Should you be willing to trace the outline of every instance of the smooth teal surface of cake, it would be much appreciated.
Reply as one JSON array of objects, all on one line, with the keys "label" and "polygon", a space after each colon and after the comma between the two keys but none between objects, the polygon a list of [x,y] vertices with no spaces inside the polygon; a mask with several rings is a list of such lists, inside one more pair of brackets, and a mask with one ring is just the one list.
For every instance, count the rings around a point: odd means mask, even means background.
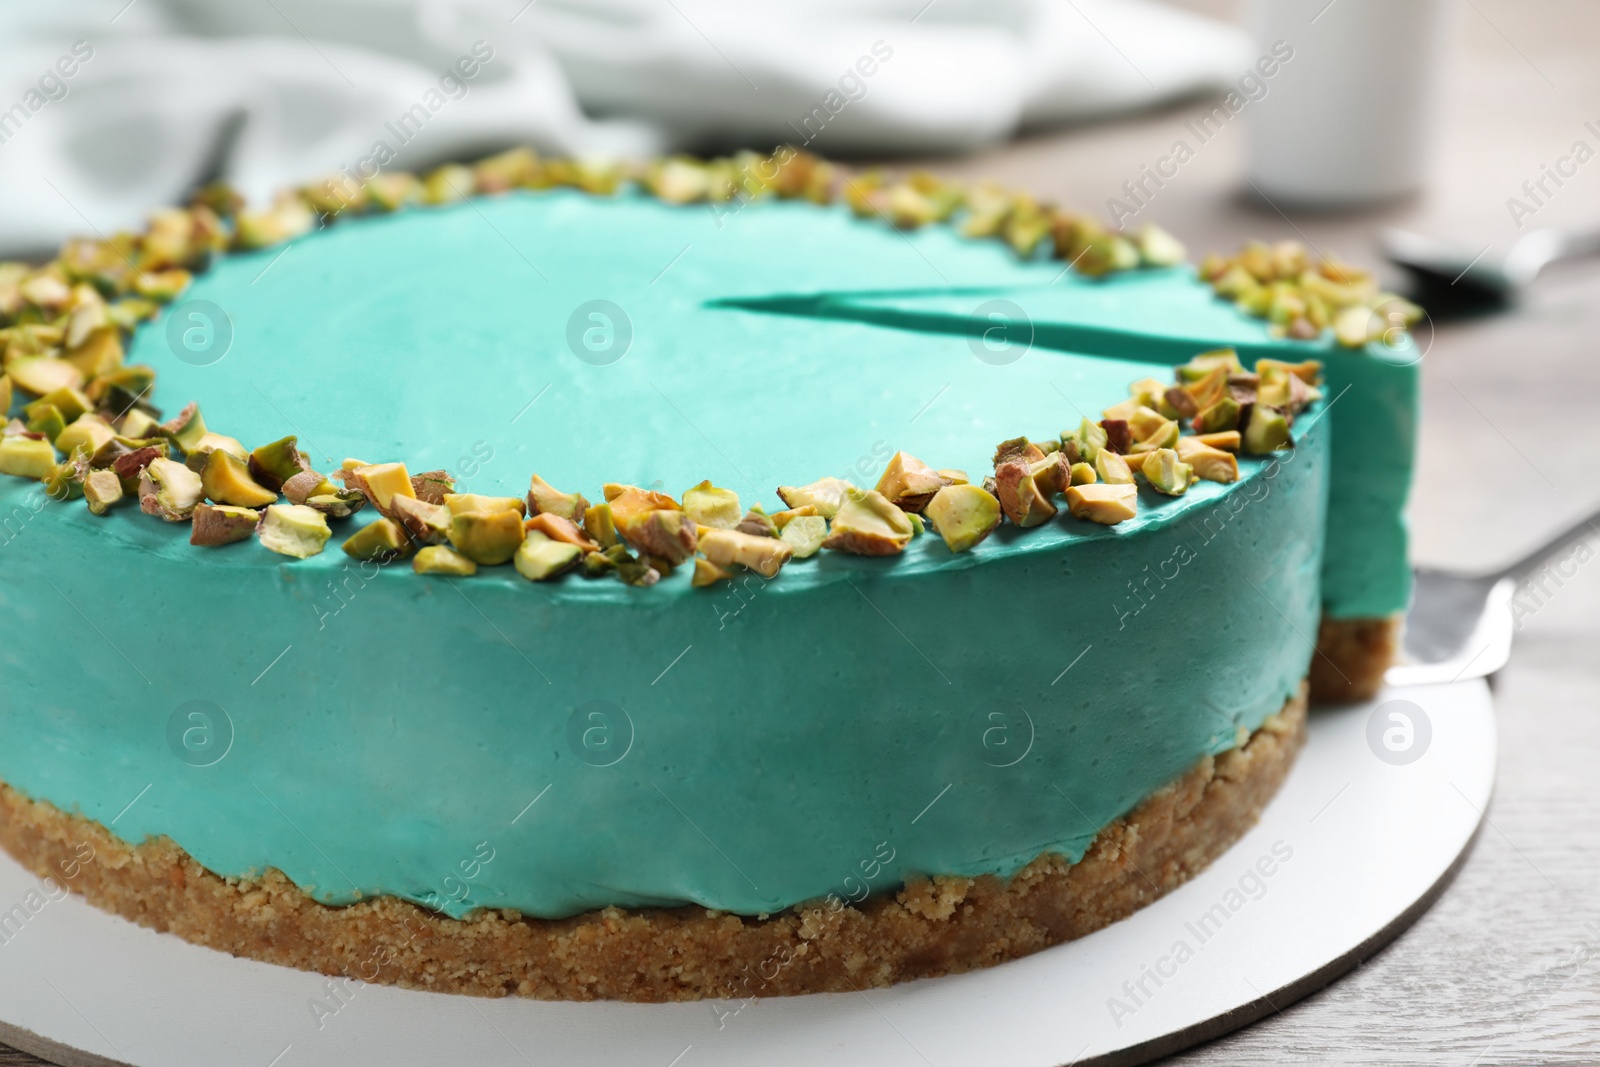
[{"label": "smooth teal surface of cake", "polygon": [[[1179,500],[1141,489],[1140,516],[1112,529],[1061,517],[1033,531],[1004,526],[974,552],[954,556],[931,534],[890,560],[825,553],[763,578],[697,591],[682,571],[647,589],[575,578],[536,587],[505,566],[452,580],[349,560],[336,542],[373,517],[370,508],[339,528],[326,554],[296,563],[248,542],[216,549],[190,547],[187,527],[124,511],[99,519],[20,480],[0,479],[0,512],[16,530],[0,550],[0,606],[7,623],[0,780],[108,825],[130,841],[163,834],[226,876],[275,867],[326,902],[387,893],[464,913],[483,905],[551,918],[597,907],[692,903],[754,915],[827,894],[889,889],[913,874],[1009,874],[1045,851],[1078,858],[1100,828],[1207,755],[1227,750],[1285,702],[1304,676],[1316,631],[1337,399],[1296,420],[1297,448],[1273,461],[1245,458],[1236,484],[1201,483]],[[1036,345],[1012,363],[982,361],[961,335],[726,305],[783,294],[947,287],[1048,287],[1060,269],[936,229],[908,235],[802,203],[756,203],[734,214],[551,192],[352,221],[279,250],[226,258],[185,295],[226,308],[235,336],[226,358],[204,367],[174,359],[162,322],[142,330],[129,357],[160,368],[159,404],[199,400],[211,428],[254,445],[294,432],[323,471],[349,456],[451,470],[471,492],[521,494],[531,472],[596,499],[605,480],[656,486],[675,495],[706,477],[772,509],[776,488],[835,474],[870,486],[893,450],[982,476],[999,439],[1053,435],[1122,398],[1149,363]],[[615,363],[580,358],[566,339],[574,308],[600,298],[621,307],[633,340]],[[172,740],[192,701],[207,702],[226,752],[203,767]],[[1200,289],[1181,271],[1147,283]]]}]

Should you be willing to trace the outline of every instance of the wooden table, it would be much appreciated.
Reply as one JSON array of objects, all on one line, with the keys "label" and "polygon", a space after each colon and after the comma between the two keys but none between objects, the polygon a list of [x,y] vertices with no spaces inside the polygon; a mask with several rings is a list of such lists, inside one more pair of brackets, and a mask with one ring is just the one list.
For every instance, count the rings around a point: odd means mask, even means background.
[{"label": "wooden table", "polygon": [[[1600,704],[1600,565],[1584,566],[1529,604],[1512,661],[1496,682],[1503,748],[1497,795],[1471,856],[1437,905],[1401,938],[1337,984],[1253,1026],[1169,1061],[1189,1065],[1314,1063],[1491,1065],[1600,1062]],[[1590,0],[1469,0],[1462,8],[1449,67],[1434,178],[1425,197],[1351,217],[1285,214],[1240,194],[1242,130],[1231,126],[1188,163],[1145,212],[1185,240],[1193,252],[1232,250],[1247,237],[1299,238],[1360,263],[1378,263],[1374,234],[1392,224],[1503,251],[1516,232],[1504,201],[1582,136],[1600,148],[1582,123],[1600,119],[1600,5]],[[1517,312],[1468,324],[1440,324],[1424,370],[1424,416],[1418,479],[1411,510],[1417,560],[1472,569],[1508,558],[1600,504],[1600,267],[1573,267],[1545,280]],[[1191,102],[1128,121],[1036,136],[970,160],[929,164],[950,176],[995,178],[1081,209],[1097,209],[1181,134],[1182,123],[1212,106]],[[1538,214],[1537,223],[1600,221],[1600,166],[1593,161]],[[1229,16],[1236,0],[1187,0],[1189,6]],[[0,1067],[42,1062],[0,1045]]]}]

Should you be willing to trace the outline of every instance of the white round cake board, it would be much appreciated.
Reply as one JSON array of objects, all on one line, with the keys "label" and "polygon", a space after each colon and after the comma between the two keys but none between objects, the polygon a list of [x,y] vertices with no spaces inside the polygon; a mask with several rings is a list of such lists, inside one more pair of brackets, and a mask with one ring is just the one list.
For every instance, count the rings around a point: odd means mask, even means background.
[{"label": "white round cake board", "polygon": [[990,970],[857,993],[660,1005],[486,1000],[353,984],[337,991],[321,976],[229,957],[99,912],[74,895],[52,899],[21,920],[3,915],[42,883],[7,858],[0,862],[0,1040],[69,1067],[110,1063],[155,1067],[354,1067],[416,1063],[471,1063],[478,1067],[538,1064],[667,1067],[856,1064],[884,1067],[985,1064],[1019,1067],[1141,1063],[1247,1024],[1331,982],[1399,933],[1441,893],[1473,837],[1492,793],[1497,739],[1488,687],[1475,681],[1386,691],[1375,704],[1314,711],[1307,748],[1259,824],[1202,874],[1164,899],[1091,936]]}]

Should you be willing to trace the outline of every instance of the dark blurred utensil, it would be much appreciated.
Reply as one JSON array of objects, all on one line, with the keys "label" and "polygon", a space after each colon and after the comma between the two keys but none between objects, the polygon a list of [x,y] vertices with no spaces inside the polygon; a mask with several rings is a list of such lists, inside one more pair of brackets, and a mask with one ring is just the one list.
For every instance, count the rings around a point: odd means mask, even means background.
[{"label": "dark blurred utensil", "polygon": [[1438,683],[1487,676],[1502,668],[1509,659],[1515,626],[1511,603],[1519,585],[1556,553],[1586,536],[1600,534],[1598,509],[1509,565],[1487,574],[1471,575],[1428,568],[1416,569],[1413,601],[1406,617],[1401,661],[1386,672],[1386,683],[1395,686]]},{"label": "dark blurred utensil", "polygon": [[1491,256],[1489,247],[1474,255],[1469,249],[1408,231],[1390,229],[1381,234],[1382,248],[1389,259],[1409,272],[1418,285],[1414,296],[1434,313],[1440,308],[1459,312],[1491,310],[1513,302],[1545,268],[1553,264],[1600,254],[1600,227],[1583,228],[1551,228],[1532,231],[1517,239],[1504,256]]}]

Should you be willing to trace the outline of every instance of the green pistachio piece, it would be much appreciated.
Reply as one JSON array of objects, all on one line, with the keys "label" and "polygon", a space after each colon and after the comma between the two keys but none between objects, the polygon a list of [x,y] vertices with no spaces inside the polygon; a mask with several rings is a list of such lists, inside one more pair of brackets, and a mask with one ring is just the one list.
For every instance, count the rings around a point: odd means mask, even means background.
[{"label": "green pistachio piece", "polygon": [[190,541],[192,545],[212,547],[247,540],[254,534],[261,518],[260,512],[248,508],[226,505],[202,504],[197,506],[193,514]]},{"label": "green pistachio piece", "polygon": [[531,478],[526,501],[528,515],[551,513],[575,522],[581,522],[585,520],[589,504],[582,495],[575,493],[561,493],[535,474]]},{"label": "green pistachio piece", "polygon": [[414,540],[427,545],[442,545],[450,535],[451,516],[446,506],[406,497],[396,497],[391,500],[392,518],[400,524]]},{"label": "green pistachio piece", "polygon": [[248,466],[250,453],[237,439],[212,432],[206,432],[193,447],[185,450],[185,465],[198,472],[203,472],[212,452],[220,450],[229,453]]},{"label": "green pistachio piece", "polygon": [[793,552],[794,558],[805,559],[815,554],[822,546],[828,535],[828,521],[819,515],[800,515],[791,519],[783,526],[779,536],[789,545]]},{"label": "green pistachio piece", "polygon": [[271,490],[280,490],[288,479],[310,468],[309,458],[296,447],[297,437],[290,435],[272,443],[258,447],[250,453],[249,471],[253,479],[265,488]]},{"label": "green pistachio piece", "polygon": [[1177,452],[1169,448],[1159,448],[1146,455],[1141,466],[1141,470],[1151,487],[1167,496],[1182,496],[1193,482],[1193,468],[1181,460]]},{"label": "green pistachio piece", "polygon": [[992,461],[995,467],[1008,460],[1019,459],[1028,464],[1032,464],[1046,457],[1044,450],[1024,437],[1018,437],[1001,442],[996,448]]},{"label": "green pistachio piece", "polygon": [[583,527],[588,536],[603,548],[611,548],[620,544],[609,503],[604,502],[585,508],[581,515]]},{"label": "green pistachio piece", "polygon": [[763,537],[777,537],[779,533],[779,528],[775,519],[767,514],[759,505],[755,505],[748,511],[734,528],[741,532],[754,536]]},{"label": "green pistachio piece", "polygon": [[823,542],[824,548],[863,555],[890,555],[902,552],[909,543],[914,533],[910,517],[901,509],[874,490],[862,490],[851,487],[847,492],[833,519],[828,537]]},{"label": "green pistachio piece", "polygon": [[1098,480],[1095,468],[1087,463],[1080,462],[1071,465],[1069,472],[1071,485],[1092,484]]},{"label": "green pistachio piece", "polygon": [[361,491],[372,501],[378,510],[389,516],[393,515],[393,501],[399,498],[415,498],[415,490],[405,463],[394,462],[361,466],[345,471],[344,475],[347,486]]},{"label": "green pistachio piece", "polygon": [[703,588],[734,577],[732,571],[713,563],[703,557],[695,559],[695,565],[690,585],[695,588]]},{"label": "green pistachio piece", "polygon": [[584,550],[574,544],[549,538],[537,530],[531,530],[518,548],[514,557],[514,564],[518,573],[530,581],[545,581],[556,577],[577,565],[584,554]]},{"label": "green pistachio piece", "polygon": [[1200,353],[1193,357],[1185,364],[1177,368],[1177,377],[1180,382],[1190,383],[1201,379],[1218,367],[1224,368],[1229,374],[1244,373],[1245,368],[1240,361],[1236,351],[1230,348],[1223,348]]},{"label": "green pistachio piece", "polygon": [[86,447],[81,446],[55,467],[45,482],[46,493],[53,499],[60,501],[75,499],[83,495],[85,482],[90,471],[89,462],[90,454]]},{"label": "green pistachio piece", "polygon": [[422,194],[423,202],[430,205],[440,205],[454,203],[464,199],[475,191],[475,179],[472,171],[467,167],[457,164],[446,164],[429,173],[424,180]]},{"label": "green pistachio piece", "polygon": [[1142,265],[1152,267],[1173,267],[1186,261],[1187,251],[1184,245],[1168,233],[1153,224],[1144,224],[1134,238]]},{"label": "green pistachio piece", "polygon": [[771,514],[769,517],[779,533],[795,518],[804,517],[820,517],[814,507],[809,505],[799,508],[789,509]]},{"label": "green pistachio piece", "polygon": [[736,564],[752,569],[768,578],[774,577],[782,566],[793,556],[794,548],[789,542],[777,537],[753,535],[730,529],[711,529],[698,539],[698,549],[711,563],[724,567]]},{"label": "green pistachio piece", "polygon": [[385,172],[375,175],[366,182],[365,190],[367,199],[377,209],[383,211],[394,211],[411,202],[420,199],[422,194],[422,184],[414,175],[404,172]]},{"label": "green pistachio piece", "polygon": [[530,535],[537,532],[553,540],[575,545],[585,552],[596,551],[601,547],[586,535],[581,528],[570,520],[548,513],[542,513],[524,520],[524,529]]},{"label": "green pistachio piece", "polygon": [[96,516],[104,515],[124,497],[121,481],[114,472],[108,469],[91,469],[84,481],[83,491],[89,511]]},{"label": "green pistachio piece", "polygon": [[283,197],[271,208],[265,211],[241,211],[235,218],[235,241],[242,249],[259,249],[277,245],[308,232],[317,224],[311,208],[297,196],[289,195]]},{"label": "green pistachio piece", "polygon": [[128,408],[115,427],[119,434],[131,438],[148,438],[158,436],[160,431],[160,423],[153,415],[138,407]]},{"label": "green pistachio piece", "polygon": [[846,495],[853,487],[847,480],[830,477],[821,479],[808,485],[799,487],[780,486],[777,490],[778,495],[789,508],[797,508],[805,506],[814,506],[818,514],[827,519],[833,519],[844,502]]},{"label": "green pistachio piece", "polygon": [[512,510],[472,511],[451,515],[449,540],[457,552],[481,565],[501,565],[511,560],[524,539],[525,533],[520,512]]},{"label": "green pistachio piece", "polygon": [[725,529],[737,527],[743,514],[737,493],[731,490],[714,487],[709,480],[702,482],[683,493],[683,510],[698,525]]},{"label": "green pistachio piece", "polygon": [[1002,461],[996,468],[995,480],[998,499],[1004,513],[1015,525],[1025,528],[1036,526],[1046,522],[1058,512],[1056,506],[1041,489],[1033,477],[1028,463],[1018,457]]},{"label": "green pistachio piece", "polygon": [[471,513],[491,513],[505,511],[515,512],[520,520],[525,514],[525,500],[515,497],[503,497],[474,494],[447,494],[443,499],[444,504],[454,517]]},{"label": "green pistachio piece", "polygon": [[1375,324],[1382,326],[1371,310],[1361,304],[1344,308],[1336,314],[1333,325],[1334,333],[1339,344],[1344,347],[1357,348],[1365,346],[1370,339]]},{"label": "green pistachio piece", "polygon": [[26,425],[29,432],[40,434],[53,443],[65,429],[65,421],[60,411],[54,405],[37,402],[29,406],[31,413]]},{"label": "green pistachio piece", "polygon": [[1207,444],[1198,437],[1186,436],[1179,439],[1177,450],[1178,458],[1192,467],[1195,476],[1202,479],[1222,483],[1232,483],[1238,479],[1238,467],[1236,457],[1231,453]]},{"label": "green pistachio piece", "polygon": [[1084,417],[1078,429],[1069,434],[1063,434],[1063,443],[1070,462],[1094,463],[1100,449],[1106,447],[1108,438],[1105,429],[1098,423]]},{"label": "green pistachio piece", "polygon": [[304,505],[272,504],[265,508],[257,530],[257,536],[263,546],[280,554],[302,559],[321,553],[332,534],[322,513]]},{"label": "green pistachio piece", "polygon": [[1153,409],[1158,408],[1166,390],[1165,384],[1151,376],[1131,383],[1129,387],[1130,398],[1140,406]]},{"label": "green pistachio piece", "polygon": [[44,356],[32,356],[12,359],[5,365],[6,374],[17,388],[41,397],[63,388],[78,389],[84,385],[85,375],[73,364],[61,359]]},{"label": "green pistachio piece", "polygon": [[60,413],[64,421],[69,425],[83,415],[93,410],[93,402],[78,389],[72,388],[61,388],[51,392],[24,407],[24,413],[30,417],[35,409],[47,405],[53,405]]},{"label": "green pistachio piece", "polygon": [[925,515],[951,552],[965,552],[981,542],[998,526],[1001,516],[1000,502],[991,494],[979,486],[967,484],[946,486],[937,492],[926,508]]},{"label": "green pistachio piece", "polygon": [[1095,463],[1095,472],[1100,483],[1113,484],[1133,484],[1134,478],[1128,462],[1123,455],[1113,452],[1108,449],[1103,449],[1098,454]]},{"label": "green pistachio piece", "polygon": [[411,563],[415,574],[441,574],[449,576],[471,576],[477,573],[477,566],[473,561],[442,545],[430,545],[420,549]]},{"label": "green pistachio piece", "polygon": [[584,578],[599,578],[616,571],[618,563],[602,551],[590,551],[584,555],[581,564],[581,568]]},{"label": "green pistachio piece", "polygon": [[640,553],[663,561],[670,566],[677,566],[693,557],[699,542],[695,523],[681,511],[663,508],[652,509],[624,514],[617,509],[622,497],[611,503],[619,534]]},{"label": "green pistachio piece", "polygon": [[227,451],[216,449],[211,452],[201,476],[206,497],[215,503],[250,508],[261,508],[278,500],[278,494],[261,486],[251,478],[247,462]]},{"label": "green pistachio piece", "polygon": [[653,161],[649,166],[644,179],[645,188],[661,200],[675,204],[683,204],[706,199],[711,189],[711,175],[704,163],[688,158],[676,157]]},{"label": "green pistachio piece", "polygon": [[1092,485],[1074,486],[1068,490],[1067,497],[1069,512],[1076,518],[1106,525],[1114,525],[1136,516],[1137,488],[1134,484],[1100,482]]},{"label": "green pistachio piece", "polygon": [[1197,434],[1208,434],[1232,430],[1238,426],[1241,410],[1241,404],[1231,396],[1223,396],[1214,403],[1199,412],[1193,419],[1191,425]]},{"label": "green pistachio piece", "polygon": [[937,492],[950,483],[945,477],[914,456],[902,451],[896,452],[887,465],[876,486],[876,491],[907,512],[920,513]]},{"label": "green pistachio piece", "polygon": [[144,513],[157,516],[168,522],[188,522],[197,506],[204,500],[205,492],[201,477],[180,463],[163,457],[158,457],[149,461],[140,474],[139,494],[141,509]]},{"label": "green pistachio piece", "polygon": [[1242,437],[1242,449],[1246,454],[1261,455],[1292,446],[1289,423],[1283,412],[1268,405],[1258,403],[1252,405],[1249,420]]},{"label": "green pistachio piece", "polygon": [[42,438],[15,435],[0,438],[0,474],[4,474],[43,481],[50,477],[56,465],[56,454],[50,443]]},{"label": "green pistachio piece", "polygon": [[1148,407],[1140,407],[1128,421],[1130,433],[1132,434],[1134,451],[1148,451],[1158,448],[1170,448],[1175,444],[1181,431],[1177,422]]},{"label": "green pistachio piece", "polygon": [[1033,479],[1040,493],[1048,499],[1064,492],[1071,483],[1070,465],[1064,452],[1052,451],[1042,459],[1028,465],[1029,473]]}]

